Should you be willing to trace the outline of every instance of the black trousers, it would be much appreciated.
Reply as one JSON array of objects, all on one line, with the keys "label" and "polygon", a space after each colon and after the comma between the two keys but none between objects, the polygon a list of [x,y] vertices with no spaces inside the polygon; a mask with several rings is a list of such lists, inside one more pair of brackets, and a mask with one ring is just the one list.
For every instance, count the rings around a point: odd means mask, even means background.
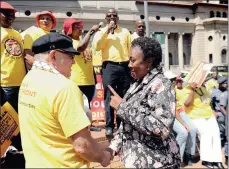
[{"label": "black trousers", "polygon": [[[119,97],[123,97],[127,90],[129,89],[131,77],[130,79],[130,72],[128,66],[128,62],[123,62],[121,63],[106,61],[102,63],[102,73],[104,92],[105,107],[106,115],[106,128],[109,128],[113,129],[114,127],[114,111],[112,107],[110,106],[110,102],[111,96],[112,94],[107,86],[109,85],[121,96]],[[117,116],[116,121],[119,128],[121,121]]]}]

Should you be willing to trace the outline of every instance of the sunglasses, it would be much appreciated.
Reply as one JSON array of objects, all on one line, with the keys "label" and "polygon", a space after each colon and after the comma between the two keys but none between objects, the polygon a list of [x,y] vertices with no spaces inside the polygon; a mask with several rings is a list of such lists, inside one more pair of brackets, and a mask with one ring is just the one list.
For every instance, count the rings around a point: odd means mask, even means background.
[{"label": "sunglasses", "polygon": [[119,15],[115,14],[108,14],[107,17],[110,18],[112,17],[110,16],[116,17]]}]

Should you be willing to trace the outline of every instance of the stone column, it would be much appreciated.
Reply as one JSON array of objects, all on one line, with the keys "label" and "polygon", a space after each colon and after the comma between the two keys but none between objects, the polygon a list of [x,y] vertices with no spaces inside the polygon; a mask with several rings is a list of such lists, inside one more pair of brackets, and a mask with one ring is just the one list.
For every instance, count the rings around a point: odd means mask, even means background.
[{"label": "stone column", "polygon": [[178,33],[178,57],[179,67],[180,71],[184,69],[183,60],[183,37],[184,33]]},{"label": "stone column", "polygon": [[168,35],[171,33],[169,32],[165,32],[165,54],[164,58],[165,56],[164,61],[164,66],[165,70],[169,70],[169,50]]}]

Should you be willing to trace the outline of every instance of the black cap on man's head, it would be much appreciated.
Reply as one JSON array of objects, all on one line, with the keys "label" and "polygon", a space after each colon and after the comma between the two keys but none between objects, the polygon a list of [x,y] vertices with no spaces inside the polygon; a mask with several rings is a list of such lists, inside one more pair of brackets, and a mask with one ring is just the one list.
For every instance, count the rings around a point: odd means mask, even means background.
[{"label": "black cap on man's head", "polygon": [[71,55],[80,55],[80,52],[79,52],[73,48],[73,43],[72,39],[65,35],[53,32],[49,33],[51,34],[47,34],[43,36],[42,36],[35,41],[32,46],[32,52],[34,52],[34,54],[42,53],[47,52],[51,50],[56,50],[58,49],[63,51]]},{"label": "black cap on man's head", "polygon": [[220,84],[227,83],[228,83],[228,78],[225,76],[223,76],[219,78],[217,82]]}]

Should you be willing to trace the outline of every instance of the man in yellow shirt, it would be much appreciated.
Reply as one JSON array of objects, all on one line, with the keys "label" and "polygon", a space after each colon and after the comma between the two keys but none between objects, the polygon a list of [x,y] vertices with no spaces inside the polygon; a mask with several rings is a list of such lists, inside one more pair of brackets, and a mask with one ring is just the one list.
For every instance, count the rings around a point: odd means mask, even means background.
[{"label": "man in yellow shirt", "polygon": [[[20,33],[15,30],[11,27],[14,21],[15,21],[15,17],[16,9],[8,3],[1,1],[0,7],[1,21],[1,51],[0,49],[1,55],[1,98],[1,102],[3,105],[6,101],[10,103],[17,113],[18,111],[18,94],[21,83],[26,73],[23,54],[23,44],[22,39]],[[19,133],[17,136],[12,139],[12,144],[18,151],[22,151],[20,135]],[[23,168],[24,164],[23,159],[17,167]],[[11,166],[15,168],[14,164],[17,161],[11,161]]]},{"label": "man in yellow shirt", "polygon": [[191,119],[196,128],[199,135],[200,141],[200,157],[202,161],[202,165],[203,165],[209,168],[214,168],[212,167],[216,166],[219,168],[224,168],[222,164],[221,142],[220,138],[220,134],[219,127],[217,123],[216,118],[212,109],[211,110],[210,101],[210,97],[205,87],[201,86],[202,87],[198,88],[196,83],[192,83],[186,87],[186,93],[184,93],[183,98],[184,100],[185,98],[184,106],[185,104],[185,111]]},{"label": "man in yellow shirt", "polygon": [[56,19],[54,15],[51,12],[47,11],[42,11],[42,12],[36,15],[36,23],[37,27],[34,27],[34,26],[23,32],[21,34],[23,38],[24,44],[25,54],[25,58],[27,69],[30,70],[34,60],[33,55],[34,55],[31,49],[32,47],[33,42],[37,39],[42,36],[50,33],[51,29],[54,29],[56,26]]},{"label": "man in yellow shirt", "polygon": [[137,38],[140,37],[144,37],[145,35],[145,31],[146,29],[144,20],[140,20],[136,21],[136,29],[135,27],[136,32],[134,32],[131,36],[131,41],[132,41]]},{"label": "man in yellow shirt", "polygon": [[97,162],[106,167],[110,162],[111,154],[101,148],[101,147],[92,137],[88,129],[90,122],[83,109],[83,97],[78,87],[69,78],[71,74],[71,67],[74,62],[74,57],[78,57],[79,53],[73,47],[71,39],[64,35],[56,33],[51,33],[38,38],[33,44],[32,50],[34,53],[34,62],[32,68],[25,77],[19,92],[19,118],[23,149],[26,161],[26,168],[32,168],[36,167],[43,168],[89,168],[89,162]]},{"label": "man in yellow shirt", "polygon": [[[130,83],[130,72],[128,66],[129,57],[131,45],[131,36],[128,30],[119,26],[118,25],[118,19],[119,19],[117,11],[114,9],[109,9],[106,14],[107,26],[103,28],[96,33],[98,34],[94,40],[93,44],[95,44],[95,49],[102,52],[102,73],[104,92],[105,103],[106,119],[106,136],[112,136],[114,127],[114,110],[110,106],[110,101],[111,93],[108,88],[108,85],[112,86],[122,98],[129,87]],[[121,120],[117,119],[117,125],[120,126],[120,121]]]}]

